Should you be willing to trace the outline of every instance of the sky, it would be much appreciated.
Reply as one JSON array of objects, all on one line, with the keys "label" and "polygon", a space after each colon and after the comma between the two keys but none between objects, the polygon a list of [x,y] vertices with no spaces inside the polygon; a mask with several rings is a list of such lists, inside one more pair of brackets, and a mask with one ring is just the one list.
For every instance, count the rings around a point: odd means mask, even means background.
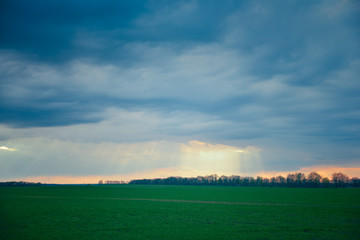
[{"label": "sky", "polygon": [[194,177],[207,174],[254,176],[274,176],[288,173],[317,171],[325,177],[334,172],[342,171],[352,177],[360,174],[360,1],[262,1],[208,0],[170,1],[156,0],[90,1],[63,0],[48,1],[6,0],[0,3],[0,181],[19,180],[38,181],[50,183],[94,183],[100,180],[124,180],[173,176]]}]

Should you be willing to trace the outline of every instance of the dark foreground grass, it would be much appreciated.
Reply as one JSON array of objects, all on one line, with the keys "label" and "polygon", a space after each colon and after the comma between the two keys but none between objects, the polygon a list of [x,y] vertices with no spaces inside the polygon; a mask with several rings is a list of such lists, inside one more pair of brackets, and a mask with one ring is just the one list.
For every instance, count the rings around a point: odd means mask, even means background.
[{"label": "dark foreground grass", "polygon": [[[0,239],[360,239],[360,189],[349,188],[343,189],[268,188],[254,187],[153,186],[115,185],[91,186],[66,186],[27,187],[0,187]],[[177,201],[150,201],[149,199],[185,200],[185,202]]]}]

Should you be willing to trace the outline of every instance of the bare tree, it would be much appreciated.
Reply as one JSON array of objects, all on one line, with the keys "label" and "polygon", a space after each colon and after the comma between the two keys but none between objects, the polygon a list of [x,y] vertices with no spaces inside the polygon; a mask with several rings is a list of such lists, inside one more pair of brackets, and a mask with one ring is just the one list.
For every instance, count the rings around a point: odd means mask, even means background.
[{"label": "bare tree", "polygon": [[280,175],[276,177],[276,183],[278,183],[280,185],[285,185],[286,181],[286,179],[282,176]]},{"label": "bare tree", "polygon": [[291,186],[294,186],[296,181],[296,175],[294,174],[288,174],[286,180],[287,184]]},{"label": "bare tree", "polygon": [[317,172],[312,172],[308,174],[307,181],[309,185],[315,187],[319,186],[322,178]]},{"label": "bare tree", "polygon": [[332,181],[336,187],[341,187],[345,186],[346,183],[348,183],[349,177],[346,175],[340,172],[336,173],[333,173],[332,176]]},{"label": "bare tree", "polygon": [[302,186],[304,182],[305,183],[306,182],[306,178],[304,173],[295,173],[295,179],[297,186]]}]

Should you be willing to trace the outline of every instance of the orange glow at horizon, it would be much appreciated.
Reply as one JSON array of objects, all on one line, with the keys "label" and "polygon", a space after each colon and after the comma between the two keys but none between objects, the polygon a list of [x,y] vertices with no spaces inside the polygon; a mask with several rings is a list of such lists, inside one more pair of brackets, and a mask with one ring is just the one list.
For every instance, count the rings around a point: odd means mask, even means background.
[{"label": "orange glow at horizon", "polygon": [[[218,172],[202,171],[190,168],[162,168],[145,171],[131,173],[122,175],[88,176],[41,176],[13,179],[10,181],[21,181],[61,184],[97,184],[101,180],[129,181],[133,179],[156,178],[164,178],[172,176],[191,177],[204,176],[214,174],[229,176],[234,173],[228,172]],[[281,175],[281,176],[286,177],[288,173],[300,172],[306,174],[306,175],[314,171],[318,173],[323,177],[331,178],[332,173],[341,172],[349,176],[350,178],[355,177],[360,177],[360,167],[349,167],[327,166],[317,166],[315,167],[305,167],[297,170],[280,172],[273,171],[265,172],[258,172],[254,174],[242,175],[244,174],[237,174],[243,176],[254,176],[252,177],[260,176],[269,178]]]}]

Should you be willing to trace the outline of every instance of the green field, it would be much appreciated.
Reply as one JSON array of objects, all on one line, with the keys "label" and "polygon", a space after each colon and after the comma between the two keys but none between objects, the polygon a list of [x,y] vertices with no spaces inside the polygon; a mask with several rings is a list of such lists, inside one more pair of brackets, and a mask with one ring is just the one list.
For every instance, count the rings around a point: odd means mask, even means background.
[{"label": "green field", "polygon": [[360,239],[360,188],[327,189],[301,188],[290,188],[182,186],[97,185],[89,186],[85,185],[75,186],[60,185],[56,186],[24,187],[0,187],[0,239]]}]

